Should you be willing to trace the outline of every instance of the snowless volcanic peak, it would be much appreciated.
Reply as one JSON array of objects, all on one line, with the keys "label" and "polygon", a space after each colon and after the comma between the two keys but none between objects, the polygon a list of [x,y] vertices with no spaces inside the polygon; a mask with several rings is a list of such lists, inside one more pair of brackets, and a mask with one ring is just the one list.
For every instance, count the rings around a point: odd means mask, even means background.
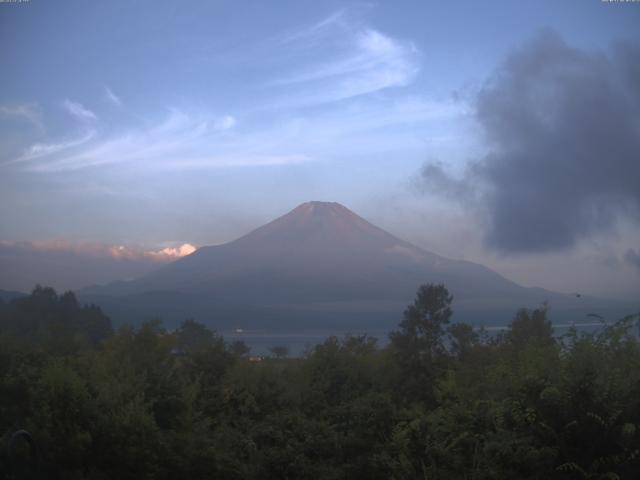
[{"label": "snowless volcanic peak", "polygon": [[321,215],[337,217],[341,216],[345,217],[349,217],[353,219],[358,219],[361,218],[339,203],[335,202],[310,201],[302,204],[293,209],[290,213],[309,218],[309,217]]},{"label": "snowless volcanic peak", "polygon": [[522,306],[537,306],[544,300],[574,308],[561,294],[521,287],[487,268],[467,261],[448,259],[410,244],[375,226],[338,203],[313,201],[300,205],[284,215],[229,243],[202,247],[192,253],[134,280],[87,288],[81,293],[91,302],[111,307],[128,321],[130,315],[171,316],[176,320],[192,317],[229,325],[253,325],[258,328],[288,325],[354,325],[353,322],[396,321],[398,313],[412,300],[419,285],[427,283],[443,283],[455,297],[457,308],[478,309],[483,312],[489,307],[506,309],[509,315]]},{"label": "snowless volcanic peak", "polygon": [[307,225],[311,224],[324,223],[337,230],[337,233],[346,231],[350,229],[363,230],[365,231],[373,229],[378,230],[377,228],[339,203],[333,202],[325,202],[313,201],[302,204],[289,213],[295,221],[300,225]]},{"label": "snowless volcanic peak", "polygon": [[459,301],[493,304],[507,297],[514,305],[521,306],[533,298],[537,302],[551,298],[548,292],[529,291],[483,266],[465,261],[448,259],[410,244],[377,227],[338,203],[312,201],[300,205],[289,212],[237,239],[226,244],[202,247],[192,253],[135,280],[95,288],[86,292],[104,296],[130,295],[157,292],[194,295],[227,305],[267,305],[274,306],[345,302],[398,302],[402,305],[411,300],[418,286],[425,283],[444,283]]},{"label": "snowless volcanic peak", "polygon": [[335,202],[312,201],[301,204],[288,213],[246,235],[237,241],[281,242],[285,245],[290,244],[302,245],[321,244],[327,246],[340,244],[343,248],[349,246],[357,246],[361,249],[374,246],[383,248],[392,246],[402,241],[373,225],[340,204]]}]

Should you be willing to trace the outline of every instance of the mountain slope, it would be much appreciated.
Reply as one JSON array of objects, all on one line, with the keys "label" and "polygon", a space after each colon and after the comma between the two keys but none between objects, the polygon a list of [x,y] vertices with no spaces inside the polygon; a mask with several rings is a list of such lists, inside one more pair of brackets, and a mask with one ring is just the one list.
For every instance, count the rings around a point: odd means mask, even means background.
[{"label": "mountain slope", "polygon": [[166,291],[208,295],[223,300],[240,300],[251,303],[294,303],[372,299],[376,300],[410,298],[419,284],[429,281],[445,283],[455,294],[465,297],[477,297],[488,294],[523,294],[525,289],[484,267],[470,262],[450,260],[418,248],[378,228],[337,203],[309,202],[299,206],[287,214],[228,244],[202,248],[186,257],[133,281],[93,290],[97,294],[125,295],[156,291]]},{"label": "mountain slope", "polygon": [[28,294],[24,293],[15,291],[0,290],[0,300],[4,301],[5,302],[9,302],[14,299],[16,298],[20,298],[25,296]]},{"label": "mountain slope", "polygon": [[81,292],[82,297],[122,313],[134,304],[136,312],[156,315],[175,318],[190,316],[234,323],[251,321],[258,324],[268,316],[273,323],[311,318],[321,322],[329,316],[350,320],[359,316],[364,319],[380,314],[396,318],[412,299],[418,286],[425,283],[444,283],[454,295],[457,309],[504,308],[511,312],[522,305],[537,306],[547,299],[554,305],[567,305],[572,301],[569,297],[540,289],[523,288],[483,266],[471,262],[448,259],[414,246],[373,225],[338,203],[309,202],[299,206],[285,215],[227,244],[200,248],[196,252],[135,280],[86,289]]}]

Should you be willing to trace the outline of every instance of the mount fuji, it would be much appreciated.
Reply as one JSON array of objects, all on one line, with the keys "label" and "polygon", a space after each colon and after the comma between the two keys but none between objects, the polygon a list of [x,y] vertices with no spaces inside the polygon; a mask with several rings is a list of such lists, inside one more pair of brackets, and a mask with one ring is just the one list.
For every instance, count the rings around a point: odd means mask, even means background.
[{"label": "mount fuji", "polygon": [[233,241],[222,245],[201,247],[193,253],[134,280],[90,287],[80,291],[81,298],[98,304],[118,320],[130,317],[159,316],[170,322],[192,317],[219,328],[241,325],[253,328],[304,326],[325,327],[331,325],[363,327],[373,324],[395,324],[421,283],[443,283],[454,296],[454,310],[467,321],[472,313],[476,321],[487,321],[499,312],[510,315],[519,307],[537,307],[547,300],[553,308],[573,310],[591,306],[588,299],[518,285],[486,267],[472,262],[449,259],[417,247],[377,227],[338,203],[313,201],[302,204],[286,214]]}]

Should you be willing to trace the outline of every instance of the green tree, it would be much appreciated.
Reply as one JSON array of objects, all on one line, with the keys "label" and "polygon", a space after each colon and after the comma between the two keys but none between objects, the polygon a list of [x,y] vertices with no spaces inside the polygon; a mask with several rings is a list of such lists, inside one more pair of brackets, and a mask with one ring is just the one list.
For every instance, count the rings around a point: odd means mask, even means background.
[{"label": "green tree", "polygon": [[203,324],[192,319],[188,319],[183,321],[176,333],[177,338],[176,347],[181,353],[193,353],[200,352],[214,344],[216,339],[214,333]]},{"label": "green tree", "polygon": [[449,322],[452,314],[451,305],[453,298],[444,285],[427,284],[422,286],[418,289],[414,303],[405,310],[403,319],[400,323],[400,330],[390,334],[392,343],[403,350],[422,357],[430,357],[444,352],[443,336],[445,327]]},{"label": "green tree", "polygon": [[450,343],[449,349],[453,355],[461,359],[467,356],[471,351],[480,342],[480,336],[471,325],[462,322],[451,324],[447,330],[449,335]]},{"label": "green tree", "polygon": [[522,347],[533,344],[540,346],[547,346],[555,344],[556,341],[553,334],[553,329],[551,321],[547,317],[547,304],[532,311],[522,308],[517,312],[510,325],[510,329],[506,335],[506,341],[515,347]]},{"label": "green tree", "polygon": [[400,324],[400,330],[389,333],[393,354],[400,369],[400,374],[398,378],[400,390],[409,399],[432,401],[434,383],[441,366],[439,365],[445,352],[444,340],[445,326],[449,323],[452,312],[451,305],[453,298],[444,285],[427,284],[422,286],[418,289],[414,303],[408,306],[404,313],[404,317]]}]

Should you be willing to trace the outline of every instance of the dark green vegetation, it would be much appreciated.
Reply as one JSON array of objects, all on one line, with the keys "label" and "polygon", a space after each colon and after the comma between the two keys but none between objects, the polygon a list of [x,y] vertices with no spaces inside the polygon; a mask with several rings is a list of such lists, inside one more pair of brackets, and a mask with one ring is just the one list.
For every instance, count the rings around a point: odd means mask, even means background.
[{"label": "dark green vegetation", "polygon": [[[414,304],[409,306],[388,347],[380,350],[372,337],[329,338],[300,358],[287,358],[287,349],[275,346],[272,357],[255,362],[241,343],[230,344],[198,322],[186,320],[177,331],[166,331],[158,320],[112,332],[109,320],[96,307],[80,307],[71,292],[58,297],[52,289],[38,288],[30,296],[0,303],[0,431],[4,435],[0,466],[4,478],[135,479],[155,478],[286,479],[587,479],[640,479],[640,344],[634,336],[635,315],[591,335],[574,331],[555,339],[545,309],[517,311],[509,331],[492,338],[464,324],[450,324],[451,298],[444,286],[421,286]],[[9,436],[21,428],[30,432],[37,445],[39,461],[31,460],[26,442],[17,440],[9,454]]]}]

